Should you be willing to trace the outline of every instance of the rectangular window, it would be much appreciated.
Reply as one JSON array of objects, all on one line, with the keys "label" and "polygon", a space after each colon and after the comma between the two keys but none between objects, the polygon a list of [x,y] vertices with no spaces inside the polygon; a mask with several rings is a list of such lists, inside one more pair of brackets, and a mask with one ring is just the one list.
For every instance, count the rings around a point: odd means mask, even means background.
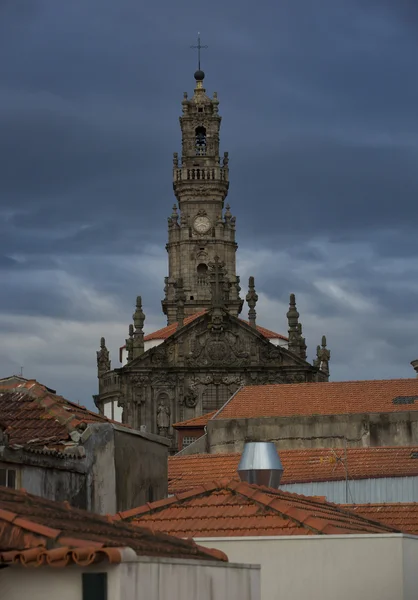
[{"label": "rectangular window", "polygon": [[16,489],[16,471],[17,470],[0,467],[0,486],[4,486],[9,488]]},{"label": "rectangular window", "polygon": [[185,436],[183,439],[183,448],[184,448],[193,443],[197,438],[195,437],[189,436]]},{"label": "rectangular window", "polygon": [[107,573],[82,573],[82,600],[107,600]]}]

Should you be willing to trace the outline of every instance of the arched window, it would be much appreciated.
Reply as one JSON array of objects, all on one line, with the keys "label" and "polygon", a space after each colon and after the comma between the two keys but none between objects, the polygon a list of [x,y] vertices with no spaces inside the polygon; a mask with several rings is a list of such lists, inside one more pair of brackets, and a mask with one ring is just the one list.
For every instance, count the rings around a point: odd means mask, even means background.
[{"label": "arched window", "polygon": [[202,156],[206,155],[206,131],[205,127],[201,126],[198,126],[195,131],[195,144],[196,156]]},{"label": "arched window", "polygon": [[202,263],[200,263],[197,267],[197,274],[200,276],[206,276],[208,272],[208,267],[206,264]]},{"label": "arched window", "polygon": [[197,267],[197,278],[198,284],[206,285],[207,283],[208,267],[205,263],[200,263]]}]

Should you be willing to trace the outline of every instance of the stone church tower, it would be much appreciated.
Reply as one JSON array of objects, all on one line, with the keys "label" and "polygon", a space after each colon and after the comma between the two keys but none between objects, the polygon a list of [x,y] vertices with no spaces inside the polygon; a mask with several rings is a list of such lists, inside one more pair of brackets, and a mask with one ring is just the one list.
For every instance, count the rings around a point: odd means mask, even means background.
[{"label": "stone church tower", "polygon": [[225,151],[221,164],[219,144],[221,119],[218,113],[218,101],[216,92],[212,99],[207,96],[203,85],[204,73],[200,70],[195,73],[196,85],[193,96],[189,100],[185,92],[182,104],[183,114],[180,118],[182,137],[182,147],[181,160],[174,152],[173,165],[173,186],[178,205],[174,204],[172,216],[168,219],[168,256],[169,274],[165,281],[165,297],[161,304],[169,325],[177,321],[177,312],[176,294],[184,295],[184,315],[188,316],[211,306],[211,295],[208,277],[208,266],[216,256],[224,263],[227,275],[225,281],[228,291],[227,309],[236,317],[241,311],[243,302],[239,296],[239,279],[236,275],[236,262],[235,221],[228,204],[223,215],[224,202],[228,192],[229,182],[228,155]]},{"label": "stone church tower", "polygon": [[173,187],[177,202],[168,221],[168,275],[165,279],[165,295],[161,307],[167,318],[167,328],[145,335],[144,330],[145,315],[142,309],[142,298],[138,297],[126,344],[121,350],[126,356],[126,364],[112,371],[108,350],[103,337],[97,355],[99,394],[93,398],[101,413],[139,429],[169,437],[173,453],[177,446],[174,423],[219,409],[243,385],[328,381],[330,353],[324,336],[312,364],[307,361],[307,351],[294,295],[290,294],[287,337],[259,326],[256,322],[257,296],[254,279],[250,276],[246,298],[249,309],[247,322],[238,317],[243,307],[236,267],[235,220],[228,205],[224,207],[229,185],[228,153],[220,157],[220,123],[217,94],[209,99],[203,86],[204,73],[199,70],[195,73],[195,91],[190,99],[184,94],[180,123],[182,135],[181,159],[175,152],[173,162]]}]

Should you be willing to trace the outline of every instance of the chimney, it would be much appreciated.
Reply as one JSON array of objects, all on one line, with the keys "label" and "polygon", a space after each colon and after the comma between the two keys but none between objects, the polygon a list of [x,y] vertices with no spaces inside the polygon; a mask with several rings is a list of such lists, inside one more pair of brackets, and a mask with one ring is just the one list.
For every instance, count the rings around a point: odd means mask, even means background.
[{"label": "chimney", "polygon": [[251,484],[255,484],[278,489],[283,472],[283,467],[273,442],[246,442],[238,468],[238,473],[241,480]]},{"label": "chimney", "polygon": [[418,359],[411,361],[411,364],[417,374],[417,378],[418,376]]}]

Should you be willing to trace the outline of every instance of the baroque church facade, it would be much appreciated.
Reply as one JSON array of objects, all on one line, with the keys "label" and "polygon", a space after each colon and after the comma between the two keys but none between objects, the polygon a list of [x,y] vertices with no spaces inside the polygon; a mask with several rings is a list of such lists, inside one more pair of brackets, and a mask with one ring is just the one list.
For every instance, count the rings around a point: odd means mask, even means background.
[{"label": "baroque church facade", "polygon": [[247,322],[239,317],[243,307],[239,277],[236,272],[236,220],[225,202],[229,186],[229,153],[220,154],[220,118],[217,94],[209,99],[204,88],[204,73],[199,70],[195,74],[195,89],[191,98],[184,94],[180,122],[182,137],[182,155],[173,154],[173,189],[177,201],[168,220],[168,275],[165,279],[162,309],[167,319],[167,327],[153,334],[144,335],[144,315],[141,296],[137,301],[125,346],[126,364],[112,370],[108,351],[103,337],[97,355],[99,394],[93,398],[100,412],[113,418],[119,413],[123,422],[135,428],[168,437],[173,451],[177,449],[175,423],[217,410],[243,385],[260,385],[270,383],[321,382],[328,381],[330,354],[324,337],[312,364],[307,361],[306,346],[294,295],[290,295],[287,337],[259,327],[256,322],[256,304],[258,299],[253,276],[249,278],[248,292],[245,297],[249,309]]}]

